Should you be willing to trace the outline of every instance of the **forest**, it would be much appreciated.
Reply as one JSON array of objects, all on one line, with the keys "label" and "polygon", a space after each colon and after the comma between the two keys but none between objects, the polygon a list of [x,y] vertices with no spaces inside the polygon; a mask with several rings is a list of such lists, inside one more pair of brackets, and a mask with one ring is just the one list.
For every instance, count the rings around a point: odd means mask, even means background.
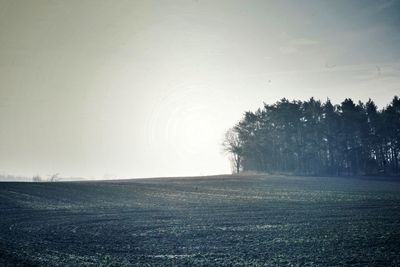
[{"label": "forest", "polygon": [[289,173],[305,175],[335,175],[339,176],[356,175],[400,175],[400,99],[396,95],[388,105],[380,110],[371,98],[367,103],[360,102],[356,103],[349,97],[339,104],[333,104],[329,99],[324,102],[312,98],[307,101],[289,100],[285,98],[271,105],[264,103],[263,107],[254,112],[248,111],[236,125],[227,131],[223,144],[224,150],[230,154],[234,172],[251,171],[273,173]]}]

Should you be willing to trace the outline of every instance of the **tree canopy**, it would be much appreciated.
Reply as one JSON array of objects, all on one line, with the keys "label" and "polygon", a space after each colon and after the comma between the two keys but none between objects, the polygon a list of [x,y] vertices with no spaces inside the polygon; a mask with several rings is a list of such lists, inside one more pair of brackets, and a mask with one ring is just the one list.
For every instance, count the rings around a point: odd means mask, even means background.
[{"label": "tree canopy", "polygon": [[[225,150],[231,153],[233,159],[241,158],[233,163],[241,165],[235,166],[235,170],[267,172],[289,172],[307,175],[318,175],[322,174],[337,175],[366,175],[387,174],[396,175],[400,174],[399,162],[400,158],[400,100],[396,95],[389,105],[380,111],[371,99],[365,104],[361,102],[356,103],[348,98],[338,105],[333,105],[329,99],[323,103],[312,98],[307,101],[290,101],[285,98],[271,105],[266,104],[255,112],[248,111],[236,125],[228,131],[224,145]],[[233,143],[232,135],[236,138]]]}]

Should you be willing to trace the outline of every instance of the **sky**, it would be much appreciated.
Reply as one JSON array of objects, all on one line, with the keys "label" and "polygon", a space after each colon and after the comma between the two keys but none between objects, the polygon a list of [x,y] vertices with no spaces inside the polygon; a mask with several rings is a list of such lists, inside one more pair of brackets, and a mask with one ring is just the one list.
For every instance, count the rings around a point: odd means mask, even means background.
[{"label": "sky", "polygon": [[305,100],[313,97],[338,103],[348,97],[366,102],[371,97],[381,109],[390,102],[394,95],[400,95],[400,0],[320,1],[206,1],[202,0],[186,1],[77,0],[63,1],[34,0],[0,0],[0,172],[27,176],[59,173],[63,177],[84,177],[94,179],[102,179],[171,176],[189,176],[230,173],[230,163],[221,148],[224,132],[240,120],[244,112],[262,107],[263,102],[271,104],[282,98]]}]

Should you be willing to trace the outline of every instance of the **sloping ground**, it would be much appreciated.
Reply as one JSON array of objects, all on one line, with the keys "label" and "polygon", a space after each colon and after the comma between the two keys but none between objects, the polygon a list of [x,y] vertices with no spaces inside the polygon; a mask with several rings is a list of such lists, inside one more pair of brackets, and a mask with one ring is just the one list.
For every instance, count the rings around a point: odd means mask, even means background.
[{"label": "sloping ground", "polygon": [[345,265],[364,266],[400,266],[400,183],[395,181],[331,178],[268,176],[221,176],[219,177],[151,179],[105,182],[27,183],[0,183],[0,265],[89,265],[118,266],[122,265],[159,266],[223,265],[230,266],[312,265],[329,266]]}]

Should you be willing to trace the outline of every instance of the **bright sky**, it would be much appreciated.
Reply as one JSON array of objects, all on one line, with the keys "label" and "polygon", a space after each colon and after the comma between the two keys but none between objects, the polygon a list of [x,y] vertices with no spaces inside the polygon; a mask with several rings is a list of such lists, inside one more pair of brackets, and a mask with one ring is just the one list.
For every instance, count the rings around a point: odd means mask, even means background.
[{"label": "bright sky", "polygon": [[364,101],[373,98],[380,107],[386,106],[395,94],[400,95],[400,1],[296,1],[146,1],[112,1],[94,0],[48,1],[0,0],[0,172],[24,175],[59,173],[63,177],[122,178],[230,173],[228,158],[220,152],[224,132],[241,118],[244,111],[258,109],[264,102],[272,103],[284,97],[291,99],[307,99],[312,96],[324,100],[328,97],[337,104],[347,97]]}]

